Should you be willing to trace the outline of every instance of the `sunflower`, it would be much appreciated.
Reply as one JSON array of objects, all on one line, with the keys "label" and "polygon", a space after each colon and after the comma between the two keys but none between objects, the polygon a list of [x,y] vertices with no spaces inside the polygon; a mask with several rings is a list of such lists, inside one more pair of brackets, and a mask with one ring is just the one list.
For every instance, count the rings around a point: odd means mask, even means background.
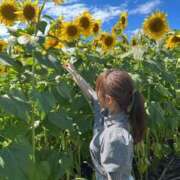
[{"label": "sunflower", "polygon": [[50,26],[50,28],[48,34],[48,35],[53,36],[58,36],[61,32],[63,25],[63,17],[59,17],[55,22],[53,20],[53,22]]},{"label": "sunflower", "polygon": [[150,38],[155,39],[153,40],[158,40],[163,37],[164,34],[169,31],[169,27],[166,19],[166,15],[163,13],[158,11],[156,12],[151,15],[144,21],[143,28],[145,34]]},{"label": "sunflower", "polygon": [[178,35],[173,35],[169,36],[169,37],[166,42],[166,48],[170,48],[171,49],[172,48],[176,48],[174,47],[180,46],[180,34],[176,34]]},{"label": "sunflower", "polygon": [[99,39],[103,50],[106,51],[110,50],[111,49],[115,46],[116,38],[115,34],[111,33],[107,33],[103,32],[100,37],[100,39]]},{"label": "sunflower", "polygon": [[51,37],[47,37],[44,44],[45,49],[54,48],[62,48],[63,46],[64,45],[60,42],[59,41],[57,38]]},{"label": "sunflower", "polygon": [[64,0],[53,0],[53,2],[57,5],[64,3]]},{"label": "sunflower", "polygon": [[80,34],[80,30],[77,24],[73,21],[69,22],[65,22],[63,23],[60,35],[60,37],[62,40],[70,42],[74,40],[79,38]]},{"label": "sunflower", "polygon": [[128,23],[127,16],[128,18],[128,13],[126,12],[122,12],[120,16],[120,18],[119,25],[120,29],[124,30],[126,27]]},{"label": "sunflower", "polygon": [[7,71],[7,67],[3,65],[0,64],[0,75],[5,74]]},{"label": "sunflower", "polygon": [[92,49],[96,49],[98,47],[99,43],[98,39],[94,39],[92,42]]},{"label": "sunflower", "polygon": [[33,21],[37,21],[40,9],[38,6],[38,1],[31,2],[30,0],[28,0],[24,1],[21,5],[22,10],[21,8],[21,10],[17,12],[19,14],[22,21],[26,21],[30,22]]},{"label": "sunflower", "polygon": [[16,5],[16,1],[14,0],[4,0],[1,2],[0,9],[0,22],[8,26],[12,25],[17,19],[18,21],[18,15],[16,13],[17,9],[18,10]]},{"label": "sunflower", "polygon": [[2,52],[6,46],[7,44],[7,42],[3,40],[0,40],[0,52]]},{"label": "sunflower", "polygon": [[99,33],[100,29],[101,21],[99,20],[95,21],[93,24],[92,31],[95,35]]},{"label": "sunflower", "polygon": [[91,35],[93,26],[93,19],[91,15],[88,11],[84,11],[83,14],[76,19],[75,20],[80,28],[81,32],[84,36],[88,36]]},{"label": "sunflower", "polygon": [[131,44],[132,46],[136,46],[137,44],[137,40],[134,36],[131,40]]}]

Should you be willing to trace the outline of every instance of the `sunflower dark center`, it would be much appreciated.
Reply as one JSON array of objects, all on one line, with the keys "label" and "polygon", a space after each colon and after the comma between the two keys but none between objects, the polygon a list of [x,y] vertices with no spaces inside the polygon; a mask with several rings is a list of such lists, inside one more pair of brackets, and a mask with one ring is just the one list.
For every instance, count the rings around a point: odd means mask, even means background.
[{"label": "sunflower dark center", "polygon": [[93,31],[95,33],[97,33],[99,30],[99,26],[96,22],[96,24],[94,24]]},{"label": "sunflower dark center", "polygon": [[15,13],[16,9],[13,5],[7,4],[8,5],[3,5],[1,8],[1,13],[4,18],[8,20],[14,20],[15,19],[17,15]]},{"label": "sunflower dark center", "polygon": [[125,24],[126,20],[126,19],[123,15],[121,18],[121,23],[124,24]]},{"label": "sunflower dark center", "polygon": [[164,28],[164,23],[161,18],[156,18],[154,19],[153,19],[149,25],[149,28],[151,32],[157,32],[155,33],[161,32]]},{"label": "sunflower dark center", "polygon": [[172,38],[172,42],[176,43],[180,43],[180,37],[175,36]]},{"label": "sunflower dark center", "polygon": [[26,19],[29,20],[33,20],[36,15],[36,11],[34,7],[31,5],[26,5],[23,10],[23,14]]},{"label": "sunflower dark center", "polygon": [[0,44],[0,52],[2,52],[3,48],[3,44]]},{"label": "sunflower dark center", "polygon": [[85,29],[89,28],[90,24],[89,18],[87,17],[81,17],[80,22],[81,26]]},{"label": "sunflower dark center", "polygon": [[132,46],[135,46],[137,43],[135,39],[133,39],[132,42]]},{"label": "sunflower dark center", "polygon": [[105,45],[107,46],[111,46],[113,42],[113,38],[111,36],[107,36],[104,41],[105,41]]},{"label": "sunflower dark center", "polygon": [[72,25],[70,25],[67,29],[67,33],[68,35],[73,37],[74,36],[78,33],[78,30],[76,26]]}]

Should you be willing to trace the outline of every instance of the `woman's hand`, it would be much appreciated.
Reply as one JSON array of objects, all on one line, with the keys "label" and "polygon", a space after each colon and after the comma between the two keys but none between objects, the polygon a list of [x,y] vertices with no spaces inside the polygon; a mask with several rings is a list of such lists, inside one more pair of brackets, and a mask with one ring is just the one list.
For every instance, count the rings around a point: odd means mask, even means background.
[{"label": "woman's hand", "polygon": [[63,66],[68,72],[72,72],[76,71],[76,70],[73,64],[68,62],[66,63],[64,63]]}]

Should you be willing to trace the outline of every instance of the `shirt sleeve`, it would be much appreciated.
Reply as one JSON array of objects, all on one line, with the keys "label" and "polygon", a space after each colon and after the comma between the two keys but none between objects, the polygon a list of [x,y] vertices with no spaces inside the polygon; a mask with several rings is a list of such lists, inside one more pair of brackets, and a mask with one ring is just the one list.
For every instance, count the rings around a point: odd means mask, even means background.
[{"label": "shirt sleeve", "polygon": [[[126,130],[122,128],[111,129],[109,128],[108,130],[104,131],[104,134],[102,139],[101,148],[101,154],[100,152],[101,159],[101,163],[107,173],[116,172],[123,172],[125,168],[131,165],[130,163],[131,163],[130,159],[132,154],[131,155],[132,145],[132,138]],[[118,176],[117,174],[113,174],[111,175]]]},{"label": "shirt sleeve", "polygon": [[94,117],[93,130],[93,134],[97,133],[97,132],[102,130],[104,126],[103,115],[102,117],[101,108],[99,102],[96,95],[95,95],[96,96],[95,98],[91,98],[90,105],[92,109]]},{"label": "shirt sleeve", "polygon": [[103,128],[103,120],[101,114],[101,110],[100,106],[96,92],[84,78],[75,70],[70,70],[72,71],[69,71],[73,77],[75,81],[80,88],[83,94],[90,106],[94,115],[94,122],[93,129],[94,133],[95,133],[101,129]]}]

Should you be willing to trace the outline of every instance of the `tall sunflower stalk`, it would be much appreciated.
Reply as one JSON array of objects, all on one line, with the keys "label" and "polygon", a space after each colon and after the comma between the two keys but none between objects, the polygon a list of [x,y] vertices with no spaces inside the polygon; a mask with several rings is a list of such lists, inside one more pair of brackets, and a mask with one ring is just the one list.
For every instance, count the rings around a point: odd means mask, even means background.
[{"label": "tall sunflower stalk", "polygon": [[[33,152],[32,159],[35,164],[36,160],[36,157],[35,152],[36,154],[35,149],[36,147],[35,134],[36,136],[35,131],[35,119],[34,115],[35,109],[35,105],[36,104],[32,103],[32,114],[31,118],[32,128],[32,146]],[[32,91],[36,90],[35,89],[36,82],[35,73],[35,69],[36,65],[35,61],[34,50],[33,52],[33,57],[32,72],[33,76],[32,85]],[[47,1],[48,0],[44,0],[38,15],[38,19],[36,28],[35,32],[35,36],[37,36],[38,29],[41,16],[42,11],[45,6],[45,5]]]}]

